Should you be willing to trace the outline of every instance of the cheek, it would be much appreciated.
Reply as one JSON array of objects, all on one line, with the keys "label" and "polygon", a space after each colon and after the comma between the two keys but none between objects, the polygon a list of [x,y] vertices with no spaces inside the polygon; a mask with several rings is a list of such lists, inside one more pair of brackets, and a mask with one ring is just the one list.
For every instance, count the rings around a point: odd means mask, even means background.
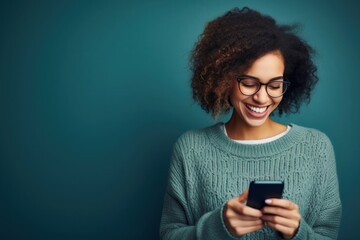
[{"label": "cheek", "polygon": [[230,97],[230,99],[232,106],[239,106],[241,102],[242,103],[247,97],[248,96],[241,96],[241,94],[235,93],[233,93]]},{"label": "cheek", "polygon": [[245,95],[241,94],[238,88],[237,84],[238,83],[234,84],[232,89],[231,91],[230,100],[233,106],[238,105],[239,105],[239,102],[241,102],[245,100],[245,99],[249,97],[247,96],[243,96]]},{"label": "cheek", "polygon": [[277,98],[273,100],[275,106],[278,106],[281,102],[283,98],[284,97],[279,97],[281,98]]}]

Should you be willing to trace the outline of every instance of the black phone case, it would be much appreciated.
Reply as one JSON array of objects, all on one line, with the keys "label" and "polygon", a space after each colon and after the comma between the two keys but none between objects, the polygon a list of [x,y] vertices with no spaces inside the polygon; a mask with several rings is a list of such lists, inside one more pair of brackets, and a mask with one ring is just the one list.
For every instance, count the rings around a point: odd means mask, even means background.
[{"label": "black phone case", "polygon": [[266,205],[265,200],[269,198],[282,198],[284,183],[281,181],[252,181],[250,184],[249,193],[247,202],[247,206],[258,209],[261,209]]}]

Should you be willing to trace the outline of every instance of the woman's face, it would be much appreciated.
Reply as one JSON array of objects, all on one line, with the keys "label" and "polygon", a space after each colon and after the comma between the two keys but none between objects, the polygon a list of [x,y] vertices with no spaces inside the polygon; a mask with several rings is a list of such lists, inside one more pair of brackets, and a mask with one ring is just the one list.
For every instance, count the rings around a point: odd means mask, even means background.
[{"label": "woman's face", "polygon": [[[234,108],[234,113],[238,121],[250,127],[258,127],[269,121],[269,116],[277,107],[282,100],[282,96],[275,98],[269,96],[266,91],[266,86],[262,85],[257,93],[251,96],[247,96],[241,93],[239,89],[238,83],[235,78],[233,82],[232,92],[230,98],[231,103]],[[285,67],[283,58],[280,51],[273,51],[262,56],[255,60],[249,69],[243,74],[257,79],[262,83],[268,84],[269,80],[276,79],[283,76]]]}]

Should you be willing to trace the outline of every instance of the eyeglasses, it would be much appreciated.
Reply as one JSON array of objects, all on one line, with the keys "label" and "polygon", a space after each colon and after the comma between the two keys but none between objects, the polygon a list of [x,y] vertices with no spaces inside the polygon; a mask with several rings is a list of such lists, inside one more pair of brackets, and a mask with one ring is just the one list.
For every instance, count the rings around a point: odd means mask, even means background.
[{"label": "eyeglasses", "polygon": [[237,80],[239,89],[241,93],[247,96],[251,96],[257,93],[260,89],[262,85],[266,85],[266,91],[269,96],[275,98],[280,97],[285,93],[287,89],[290,84],[290,82],[286,81],[284,81],[282,77],[275,79],[270,80],[269,82],[265,84],[260,82],[258,79],[247,76],[243,77],[238,77]]}]

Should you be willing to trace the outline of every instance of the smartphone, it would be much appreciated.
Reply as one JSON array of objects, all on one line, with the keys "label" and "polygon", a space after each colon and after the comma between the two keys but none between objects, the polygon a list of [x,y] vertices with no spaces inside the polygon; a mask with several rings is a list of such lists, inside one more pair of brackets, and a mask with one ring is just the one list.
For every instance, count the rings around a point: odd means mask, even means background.
[{"label": "smartphone", "polygon": [[266,205],[265,200],[269,198],[282,198],[284,183],[283,181],[251,181],[249,189],[249,193],[247,201],[247,206],[258,209],[261,209]]}]

